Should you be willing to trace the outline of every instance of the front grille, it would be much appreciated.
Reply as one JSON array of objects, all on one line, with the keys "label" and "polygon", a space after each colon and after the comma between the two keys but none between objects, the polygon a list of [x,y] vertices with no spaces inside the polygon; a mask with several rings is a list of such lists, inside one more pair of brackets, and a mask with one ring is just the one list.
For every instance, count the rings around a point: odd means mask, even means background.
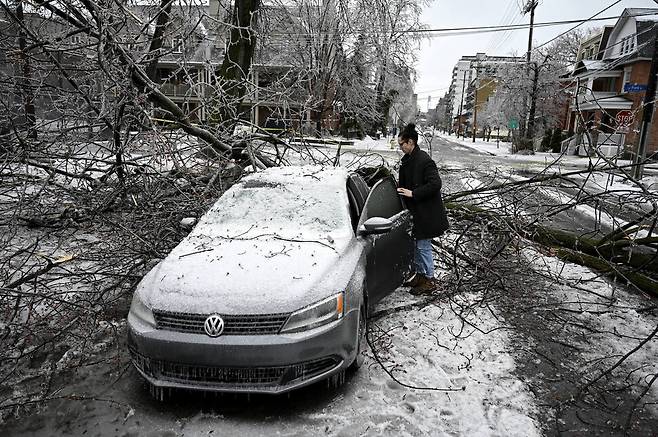
[{"label": "front grille", "polygon": [[183,383],[190,383],[203,385],[248,386],[256,386],[261,387],[285,385],[297,381],[303,381],[331,370],[341,362],[336,357],[330,357],[291,365],[262,367],[222,367],[198,366],[151,359],[142,355],[131,348],[133,364],[149,376],[157,379]]},{"label": "front grille", "polygon": [[[224,321],[224,330],[222,335],[260,335],[277,334],[280,330],[290,314],[285,313],[283,314],[243,315],[220,315]],[[154,310],[154,317],[156,321],[158,329],[189,333],[205,334],[204,323],[209,314],[206,315],[200,314],[173,312]]]}]

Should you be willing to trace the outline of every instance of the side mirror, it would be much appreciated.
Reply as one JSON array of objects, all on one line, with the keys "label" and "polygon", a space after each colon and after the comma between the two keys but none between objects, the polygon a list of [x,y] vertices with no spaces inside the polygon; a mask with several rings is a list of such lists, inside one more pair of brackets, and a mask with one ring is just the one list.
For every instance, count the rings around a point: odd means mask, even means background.
[{"label": "side mirror", "polygon": [[387,218],[379,217],[371,217],[363,223],[358,232],[365,235],[374,234],[381,234],[389,232],[393,226],[393,222]]}]

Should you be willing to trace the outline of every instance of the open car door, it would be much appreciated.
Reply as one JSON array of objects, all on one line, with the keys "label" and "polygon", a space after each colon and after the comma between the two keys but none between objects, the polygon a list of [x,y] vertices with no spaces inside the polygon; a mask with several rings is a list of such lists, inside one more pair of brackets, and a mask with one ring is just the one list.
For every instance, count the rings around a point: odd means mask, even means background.
[{"label": "open car door", "polygon": [[361,235],[368,242],[366,272],[368,293],[370,306],[374,304],[402,284],[403,278],[409,270],[413,254],[413,243],[411,235],[411,226],[410,213],[404,209],[400,198],[397,192],[397,187],[394,178],[389,176],[377,182],[370,191],[360,216],[357,229],[362,229],[363,223],[370,218],[379,217],[388,219],[393,222],[392,229],[385,233],[373,235]]}]

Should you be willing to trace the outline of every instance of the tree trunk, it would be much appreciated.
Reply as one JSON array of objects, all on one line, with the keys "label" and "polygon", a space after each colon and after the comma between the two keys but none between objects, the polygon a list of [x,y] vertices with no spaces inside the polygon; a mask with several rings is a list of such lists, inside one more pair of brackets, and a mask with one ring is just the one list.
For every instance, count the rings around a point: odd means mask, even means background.
[{"label": "tree trunk", "polygon": [[658,296],[658,281],[654,278],[658,273],[658,254],[653,246],[658,243],[658,237],[649,237],[633,241],[627,240],[618,240],[602,244],[596,240],[562,230],[552,229],[541,226],[523,226],[519,230],[519,224],[510,219],[468,204],[445,202],[446,208],[463,217],[471,219],[478,216],[494,216],[499,219],[505,220],[509,229],[517,229],[518,236],[555,249],[555,254],[561,259],[588,267],[611,276],[623,278],[645,292]]},{"label": "tree trunk", "polygon": [[386,77],[386,66],[387,64],[386,59],[384,59],[376,90],[376,106],[379,111],[381,117],[378,123],[375,124],[374,131],[380,128],[385,132],[385,128],[388,118],[388,114],[390,107],[390,102],[387,102],[384,96],[384,89]]},{"label": "tree trunk", "polygon": [[528,124],[526,132],[526,136],[529,140],[533,141],[535,122],[534,120],[536,111],[536,101],[538,88],[539,72],[539,66],[535,62],[534,68],[534,72],[532,86],[532,90],[530,98],[530,106],[528,116]]},{"label": "tree trunk", "polygon": [[155,28],[149,49],[150,61],[146,68],[146,74],[151,81],[156,81],[156,76],[157,66],[160,56],[160,50],[163,45],[163,37],[170,20],[170,13],[173,0],[161,0]]},{"label": "tree trunk", "polygon": [[631,246],[634,242],[627,240],[621,240],[599,245],[597,241],[586,237],[574,234],[561,230],[556,230],[538,226],[532,230],[532,235],[525,235],[534,241],[547,245],[557,245],[581,252],[601,259],[607,262],[612,262],[616,264],[623,264],[633,268],[643,270],[654,273],[658,273],[658,254],[652,251],[654,253],[642,253],[642,247],[649,249],[648,244],[656,244],[655,238],[639,239],[635,241],[635,247]]},{"label": "tree trunk", "polygon": [[246,90],[247,79],[251,69],[251,65],[256,43],[256,34],[254,30],[255,16],[260,6],[260,0],[235,0],[232,24],[227,52],[218,73],[223,80],[221,85],[225,96],[226,103],[217,110],[217,122],[224,124],[225,129],[230,131],[236,122],[241,110],[241,106]]},{"label": "tree trunk", "polygon": [[23,29],[24,24],[23,0],[18,0],[16,10],[16,17],[19,22],[18,41],[21,72],[20,89],[25,116],[25,122],[27,129],[27,134],[28,138],[37,139],[36,122],[36,118],[34,102],[34,95],[32,91],[32,73],[30,59],[26,52],[26,35]]}]

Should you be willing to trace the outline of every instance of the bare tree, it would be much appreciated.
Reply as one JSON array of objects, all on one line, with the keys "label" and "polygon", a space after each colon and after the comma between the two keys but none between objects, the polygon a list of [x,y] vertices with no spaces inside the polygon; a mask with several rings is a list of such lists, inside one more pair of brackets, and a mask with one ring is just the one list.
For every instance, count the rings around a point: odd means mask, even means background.
[{"label": "bare tree", "polygon": [[[575,61],[579,43],[584,33],[575,30],[560,37],[550,44],[533,51],[530,64],[519,63],[501,68],[498,74],[499,78],[495,98],[490,101],[491,110],[485,108],[485,112],[494,113],[503,113],[508,120],[513,119],[520,120],[521,129],[518,138],[515,142],[515,150],[529,149],[533,150],[534,142],[523,142],[524,137],[534,138],[537,133],[556,126],[559,122],[562,109],[567,96],[560,78]],[[527,126],[522,120],[529,119]]]}]

